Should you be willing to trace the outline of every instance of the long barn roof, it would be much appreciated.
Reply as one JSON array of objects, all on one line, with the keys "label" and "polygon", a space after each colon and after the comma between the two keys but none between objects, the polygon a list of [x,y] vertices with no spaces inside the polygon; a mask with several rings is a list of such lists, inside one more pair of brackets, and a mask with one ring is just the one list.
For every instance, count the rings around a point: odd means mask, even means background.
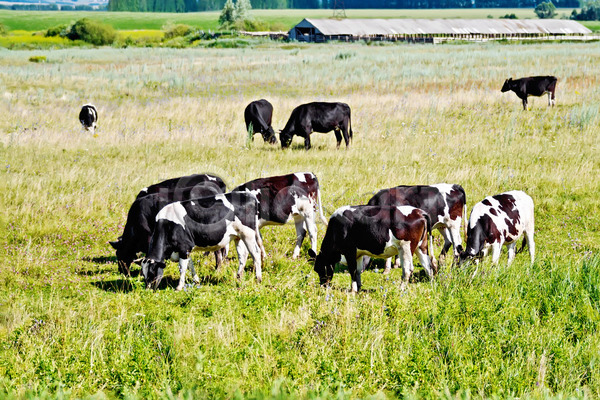
[{"label": "long barn roof", "polygon": [[316,28],[325,35],[353,35],[358,36],[381,35],[416,34],[551,34],[587,34],[592,32],[576,21],[564,20],[533,19],[528,20],[492,19],[344,19],[340,20],[332,19],[306,19],[296,26],[304,26],[308,23]]}]

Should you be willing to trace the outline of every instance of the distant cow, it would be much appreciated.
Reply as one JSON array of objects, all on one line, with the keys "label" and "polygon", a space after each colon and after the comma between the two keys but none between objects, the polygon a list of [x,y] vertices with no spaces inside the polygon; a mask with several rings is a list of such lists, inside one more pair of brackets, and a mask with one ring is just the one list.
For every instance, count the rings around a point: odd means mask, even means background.
[{"label": "distant cow", "polygon": [[[344,206],[335,211],[330,218],[326,233],[321,245],[320,253],[316,255],[312,250],[308,252],[312,257],[316,257],[314,270],[318,273],[321,285],[329,284],[333,276],[335,264],[345,257],[352,280],[351,290],[355,292],[361,289],[361,268],[357,268],[357,261],[360,257],[367,255],[374,257],[389,258],[398,254],[402,262],[403,274],[402,287],[405,287],[414,268],[412,260],[415,250],[418,254],[421,264],[431,279],[436,271],[428,252],[428,234],[431,228],[431,223],[425,211],[409,206]],[[358,265],[362,267],[362,260]]]},{"label": "distant cow", "polygon": [[351,114],[350,107],[344,103],[312,102],[314,103],[303,104],[297,107],[293,110],[289,119],[283,130],[280,133],[280,139],[282,148],[288,148],[294,135],[303,137],[305,141],[305,149],[307,150],[311,148],[310,135],[313,131],[317,132],[326,133],[333,130],[335,134],[337,142],[337,148],[339,148],[343,136],[346,146],[349,146],[353,135],[351,125]]},{"label": "distant cow", "polygon": [[194,174],[191,175],[174,178],[169,179],[149,186],[141,190],[136,197],[136,199],[150,194],[159,193],[173,193],[176,189],[181,188],[193,187],[199,184],[203,184],[209,182],[217,186],[220,190],[220,192],[226,192],[226,185],[220,177],[209,174]]},{"label": "distant cow", "polygon": [[535,253],[534,232],[534,204],[532,199],[522,191],[511,191],[504,193],[487,197],[473,207],[469,218],[465,251],[461,251],[460,258],[462,262],[469,258],[481,258],[487,255],[492,249],[492,260],[494,264],[498,263],[500,257],[501,249],[504,244],[508,247],[508,266],[513,262],[516,252],[517,240],[525,234],[520,251],[524,248],[525,244],[528,245],[531,261],[533,265]]},{"label": "distant cow", "polygon": [[555,91],[557,80],[557,78],[553,76],[536,76],[532,77],[527,77],[513,80],[512,78],[506,79],[500,92],[506,92],[510,90],[514,91],[519,98],[522,99],[524,110],[527,110],[527,100],[528,96],[541,96],[547,93],[548,95],[548,106],[555,106]]},{"label": "distant cow", "polygon": [[88,131],[94,132],[97,126],[98,115],[97,110],[95,106],[91,104],[85,104],[82,108],[79,114],[79,119],[84,129]]},{"label": "distant cow", "polygon": [[247,131],[250,133],[252,129],[252,136],[256,133],[260,133],[265,141],[271,144],[275,144],[277,141],[274,130],[271,125],[272,121],[273,107],[271,103],[264,99],[251,102],[245,109],[244,115]]},{"label": "distant cow", "polygon": [[[130,207],[123,233],[116,241],[109,242],[116,251],[119,271],[125,275],[130,275],[130,264],[138,257],[138,253],[147,254],[150,241],[156,222],[156,216],[163,207],[173,202],[216,195],[224,192],[224,188],[220,187],[216,182],[209,181],[199,183],[191,187],[176,188],[169,191],[165,190],[137,198]],[[222,261],[223,254],[219,251],[215,253],[217,269]]]},{"label": "distant cow", "polygon": [[317,232],[315,215],[318,207],[319,216],[326,225],[327,221],[323,215],[318,179],[313,173],[305,172],[265,178],[259,178],[236,187],[231,191],[245,191],[255,194],[259,202],[259,228],[268,225],[282,225],[293,219],[296,227],[297,239],[292,258],[298,257],[307,230],[311,241],[311,248],[316,252],[317,244]]},{"label": "distant cow", "polygon": [[466,194],[461,185],[441,183],[443,184],[409,186],[403,185],[381,190],[369,200],[368,205],[409,205],[423,210],[430,216],[433,225],[431,229],[438,229],[444,239],[444,244],[440,256],[440,260],[444,258],[450,247],[454,246],[454,255],[458,258],[457,246],[461,245],[460,229],[463,218],[466,226]]},{"label": "distant cow", "polygon": [[[253,259],[257,281],[262,282],[262,241],[258,232],[258,205],[256,197],[249,193],[236,192],[172,203],[160,210],[156,217],[156,225],[150,242],[148,254],[142,262],[142,271],[147,287],[156,289],[162,278],[166,259],[170,258],[174,261],[179,261],[180,277],[177,290],[183,289],[191,250],[196,249],[207,251],[215,251],[226,247],[232,239],[236,240],[239,261],[238,278],[242,277],[249,250]],[[197,283],[199,279],[192,265],[190,265],[193,278]]]}]

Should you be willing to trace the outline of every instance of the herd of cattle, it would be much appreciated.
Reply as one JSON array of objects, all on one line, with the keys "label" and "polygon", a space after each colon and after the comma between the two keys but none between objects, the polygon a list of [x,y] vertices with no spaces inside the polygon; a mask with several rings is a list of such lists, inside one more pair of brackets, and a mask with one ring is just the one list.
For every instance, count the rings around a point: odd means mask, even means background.
[{"label": "herd of cattle", "polygon": [[[304,138],[305,150],[311,149],[310,133],[315,132],[327,133],[334,130],[338,149],[343,137],[346,147],[349,146],[353,136],[351,125],[351,112],[348,104],[337,102],[311,102],[297,107],[293,110],[284,128],[280,132],[280,140],[282,148],[290,147],[294,135]],[[527,110],[527,96],[540,96],[548,93],[548,105],[555,106],[555,93],[557,78],[553,76],[535,76],[516,79],[509,78],[504,82],[501,92],[513,90],[522,101],[524,109]],[[245,109],[244,116],[247,131],[252,138],[255,133],[260,133],[265,142],[276,145],[277,141],[272,124],[273,107],[271,103],[264,99],[251,102]],[[96,128],[98,117],[97,109],[92,104],[87,104],[82,107],[78,118],[85,130],[93,132]]]},{"label": "herd of cattle", "polygon": [[[366,205],[344,206],[335,210],[328,222],[323,214],[319,183],[314,173],[306,172],[256,179],[238,186],[228,192],[222,178],[208,174],[199,174],[170,179],[142,189],[130,207],[122,236],[110,244],[115,248],[120,272],[129,276],[132,262],[140,263],[146,287],[156,289],[161,281],[167,258],[179,262],[180,276],[177,290],[184,288],[186,271],[190,268],[194,281],[200,282],[190,258],[193,249],[215,253],[217,270],[227,253],[230,241],[235,241],[238,257],[238,278],[242,277],[248,254],[253,258],[257,282],[262,281],[262,267],[266,254],[260,230],[265,225],[281,225],[293,220],[296,228],[296,244],[291,257],[299,257],[304,238],[308,232],[311,244],[308,254],[314,261],[314,268],[322,285],[330,284],[337,262],[346,263],[352,279],[352,291],[361,290],[361,275],[368,257],[386,258],[385,274],[391,270],[391,257],[397,256],[396,262],[402,269],[402,287],[406,286],[413,271],[413,256],[415,252],[430,279],[438,272],[438,262],[432,251],[432,231],[438,229],[445,241],[438,260],[442,263],[448,251],[453,248],[454,260],[460,264],[468,259],[479,259],[491,252],[493,263],[497,264],[502,246],[508,246],[508,264],[514,260],[518,238],[523,237],[521,252],[527,243],[532,264],[534,260],[534,208],[532,198],[519,190],[487,197],[475,205],[467,222],[466,193],[459,184],[400,186],[378,191]],[[317,217],[328,226],[317,255]],[[461,224],[465,220],[466,249],[462,247]]]}]

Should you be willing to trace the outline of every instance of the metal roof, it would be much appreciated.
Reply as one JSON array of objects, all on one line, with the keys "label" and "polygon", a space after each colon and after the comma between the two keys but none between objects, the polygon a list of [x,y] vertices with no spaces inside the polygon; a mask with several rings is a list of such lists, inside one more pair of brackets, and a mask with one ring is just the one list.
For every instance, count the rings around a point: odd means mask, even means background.
[{"label": "metal roof", "polygon": [[568,20],[538,19],[519,20],[501,19],[344,19],[340,20],[332,19],[305,19],[296,27],[306,27],[311,25],[325,35],[351,35],[358,36],[416,34],[551,34],[587,34],[592,32],[576,21]]}]

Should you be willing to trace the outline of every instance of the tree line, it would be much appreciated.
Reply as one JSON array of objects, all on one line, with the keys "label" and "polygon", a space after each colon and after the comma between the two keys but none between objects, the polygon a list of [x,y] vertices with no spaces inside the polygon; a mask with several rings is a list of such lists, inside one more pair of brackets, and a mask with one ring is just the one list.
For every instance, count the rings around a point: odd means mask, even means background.
[{"label": "tree line", "polygon": [[[439,8],[535,8],[541,0],[342,0],[251,0],[251,8],[256,9],[331,9],[340,4],[349,9],[416,9]],[[227,0],[109,0],[108,11],[143,11],[166,12],[189,12],[222,10]],[[551,0],[556,7],[570,7],[574,8],[580,6],[579,0]]]}]

